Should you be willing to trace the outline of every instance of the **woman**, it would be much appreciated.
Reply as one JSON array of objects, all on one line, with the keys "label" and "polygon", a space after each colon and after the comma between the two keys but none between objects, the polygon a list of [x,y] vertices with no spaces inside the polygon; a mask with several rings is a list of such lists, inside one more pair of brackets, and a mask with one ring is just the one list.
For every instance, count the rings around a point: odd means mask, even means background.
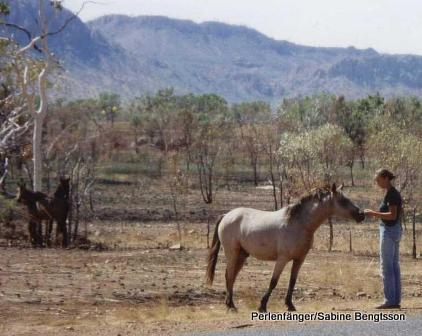
[{"label": "woman", "polygon": [[380,206],[379,211],[368,209],[364,210],[366,216],[373,217],[381,219],[380,226],[380,256],[381,268],[384,290],[384,303],[375,308],[380,309],[385,309],[400,308],[401,294],[401,281],[399,261],[399,246],[402,230],[400,220],[400,216],[402,212],[402,199],[400,194],[392,184],[392,180],[396,177],[388,169],[381,169],[376,172],[375,181],[379,187],[386,191],[384,198]]}]

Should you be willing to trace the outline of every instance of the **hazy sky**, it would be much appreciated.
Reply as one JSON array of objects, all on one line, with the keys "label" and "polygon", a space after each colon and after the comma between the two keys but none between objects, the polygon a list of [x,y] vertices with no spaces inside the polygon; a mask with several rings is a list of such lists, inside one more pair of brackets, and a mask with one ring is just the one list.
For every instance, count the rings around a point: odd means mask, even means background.
[{"label": "hazy sky", "polygon": [[[274,38],[312,46],[338,46],[342,47],[353,46],[360,48],[372,47],[378,51],[392,53],[412,53],[422,55],[422,0],[97,0],[98,4],[87,4],[80,17],[85,21],[103,15],[113,13],[132,15],[162,15],[174,18],[189,19],[196,22],[211,21],[216,21],[234,24],[246,25]],[[74,11],[79,9],[84,0],[64,0],[64,5]]]}]

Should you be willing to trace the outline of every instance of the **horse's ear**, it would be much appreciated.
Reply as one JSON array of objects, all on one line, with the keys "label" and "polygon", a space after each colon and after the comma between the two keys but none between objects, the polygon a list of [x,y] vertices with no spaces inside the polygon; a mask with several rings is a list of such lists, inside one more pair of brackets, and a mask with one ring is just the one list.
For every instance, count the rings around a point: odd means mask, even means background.
[{"label": "horse's ear", "polygon": [[70,180],[71,179],[65,176],[66,175],[61,175],[59,179],[60,181],[60,183],[68,183]]},{"label": "horse's ear", "polygon": [[344,183],[342,183],[340,187],[339,186],[338,191],[342,191],[344,187]]},{"label": "horse's ear", "polygon": [[336,185],[337,184],[333,183],[331,188],[331,192],[334,193],[338,192],[337,191]]}]

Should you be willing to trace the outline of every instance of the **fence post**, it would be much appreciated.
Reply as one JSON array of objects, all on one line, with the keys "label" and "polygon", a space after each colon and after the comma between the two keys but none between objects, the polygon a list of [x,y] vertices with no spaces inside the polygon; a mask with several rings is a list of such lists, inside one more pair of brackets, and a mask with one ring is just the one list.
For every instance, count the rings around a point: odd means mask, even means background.
[{"label": "fence post", "polygon": [[332,219],[330,216],[329,219],[328,219],[330,232],[329,233],[329,252],[331,252],[333,247],[333,226]]},{"label": "fence post", "polygon": [[413,234],[413,246],[412,253],[413,259],[415,259],[417,258],[416,241],[416,207],[414,207],[413,210],[412,228]]}]

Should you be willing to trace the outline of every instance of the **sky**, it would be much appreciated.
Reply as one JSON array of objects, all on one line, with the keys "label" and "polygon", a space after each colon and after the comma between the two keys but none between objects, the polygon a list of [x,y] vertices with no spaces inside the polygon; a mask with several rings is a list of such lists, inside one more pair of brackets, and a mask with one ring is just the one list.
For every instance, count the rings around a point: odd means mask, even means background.
[{"label": "sky", "polygon": [[[312,46],[373,48],[380,52],[399,54],[415,54],[422,55],[422,0],[95,0],[96,4],[87,3],[80,16],[83,22],[107,14],[124,14],[133,16],[142,15],[161,15],[174,18],[191,20],[195,22],[214,21],[246,26],[253,28],[270,37],[280,40],[286,40],[294,43]],[[63,0],[64,6],[73,11],[77,11],[85,0]]]}]

